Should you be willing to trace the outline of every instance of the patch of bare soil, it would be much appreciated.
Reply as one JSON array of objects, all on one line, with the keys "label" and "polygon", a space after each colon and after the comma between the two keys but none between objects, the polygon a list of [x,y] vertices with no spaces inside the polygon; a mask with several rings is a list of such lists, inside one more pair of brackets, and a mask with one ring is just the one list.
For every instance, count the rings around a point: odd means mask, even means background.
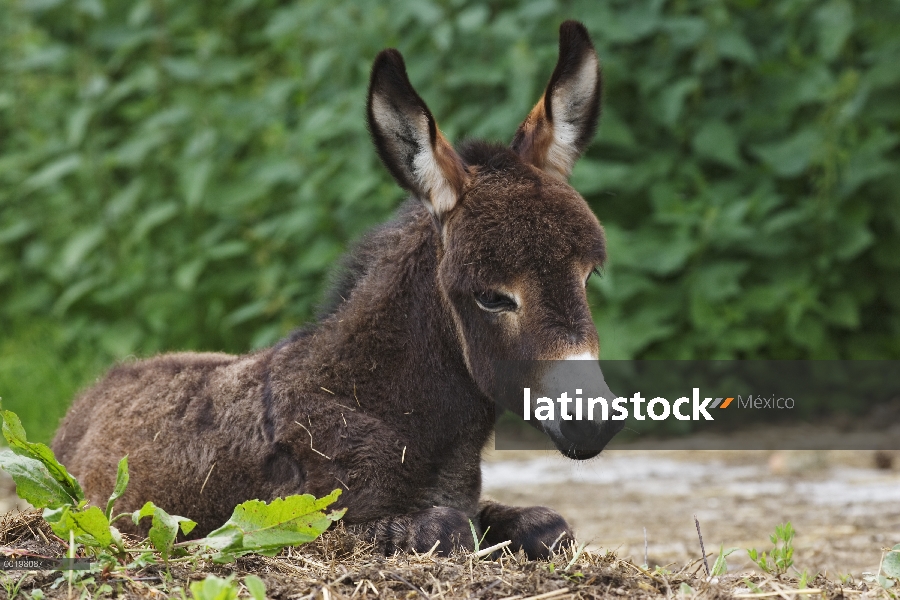
[{"label": "patch of bare soil", "polygon": [[772,546],[768,538],[777,524],[791,521],[796,531],[794,563],[798,569],[833,577],[850,574],[858,582],[864,572],[877,572],[883,550],[900,542],[900,459],[896,451],[771,451],[621,450],[604,452],[594,460],[579,463],[545,451],[491,451],[483,468],[485,494],[502,502],[518,505],[543,505],[555,508],[574,526],[579,539],[597,551],[609,550],[642,564],[646,539],[650,565],[684,564],[700,554],[694,519],[695,514],[701,525],[707,552],[718,551],[719,546],[740,549],[728,558],[731,572],[761,572],[748,557],[745,549],[769,550]]},{"label": "patch of bare soil", "polygon": [[[182,597],[180,592],[208,575],[258,575],[265,582],[269,599],[310,599],[377,598],[410,600],[414,598],[550,600],[627,597],[641,599],[700,597],[709,599],[774,597],[779,598],[889,598],[882,590],[868,590],[865,584],[845,585],[819,576],[807,589],[798,590],[796,578],[750,575],[750,581],[761,591],[751,591],[741,575],[706,578],[700,559],[676,569],[650,571],[610,552],[586,551],[580,553],[573,547],[563,548],[548,561],[527,561],[523,555],[504,552],[493,558],[478,558],[472,554],[456,554],[447,558],[431,555],[399,554],[389,558],[372,553],[372,547],[339,526],[314,542],[271,558],[259,556],[245,557],[230,565],[217,565],[200,560],[171,563],[168,575],[163,565],[79,575],[87,584],[76,578],[72,586],[59,572],[43,571],[27,572],[19,589],[28,594],[40,587],[46,598],[103,597],[136,598]],[[0,524],[0,544],[5,555],[28,552],[32,555],[59,556],[65,549],[36,511],[7,513]],[[3,573],[4,581],[20,581],[18,572]],[[111,591],[97,591],[106,583]]]}]

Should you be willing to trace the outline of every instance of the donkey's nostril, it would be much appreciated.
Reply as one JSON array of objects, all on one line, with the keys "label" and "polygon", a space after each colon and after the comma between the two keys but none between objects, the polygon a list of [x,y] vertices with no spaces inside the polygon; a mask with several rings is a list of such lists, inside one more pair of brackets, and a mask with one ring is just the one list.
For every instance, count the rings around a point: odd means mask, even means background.
[{"label": "donkey's nostril", "polygon": [[563,420],[560,425],[560,431],[567,440],[577,445],[590,445],[600,439],[602,435],[600,425],[592,421],[578,420]]}]

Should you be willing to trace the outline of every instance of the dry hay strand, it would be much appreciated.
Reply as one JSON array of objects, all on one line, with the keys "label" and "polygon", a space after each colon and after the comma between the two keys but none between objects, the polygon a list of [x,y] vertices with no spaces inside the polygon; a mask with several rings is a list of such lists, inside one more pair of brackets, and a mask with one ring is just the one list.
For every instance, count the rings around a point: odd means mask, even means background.
[{"label": "dry hay strand", "polygon": [[15,510],[0,516],[0,551],[5,555],[10,555],[9,549],[40,556],[55,557],[65,551],[66,546],[52,531],[48,523],[43,519],[41,511],[31,509],[23,511]]}]

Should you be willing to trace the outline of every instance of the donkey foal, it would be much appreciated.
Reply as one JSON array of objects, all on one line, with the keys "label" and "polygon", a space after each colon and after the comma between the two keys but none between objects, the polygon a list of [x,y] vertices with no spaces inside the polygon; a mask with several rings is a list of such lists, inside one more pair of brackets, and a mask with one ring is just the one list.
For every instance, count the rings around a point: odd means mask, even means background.
[{"label": "donkey foal", "polygon": [[[372,69],[367,108],[368,122],[377,152],[392,175],[412,195],[393,220],[370,233],[345,260],[325,315],[273,347],[243,356],[209,353],[170,354],[119,365],[77,400],[61,424],[52,448],[80,480],[91,502],[102,506],[113,488],[117,460],[128,453],[132,479],[119,507],[133,511],[150,499],[167,510],[197,520],[199,536],[225,522],[238,502],[303,493],[323,495],[340,486],[346,522],[375,540],[382,551],[427,550],[438,540],[440,553],[474,546],[468,521],[487,533],[485,545],[511,540],[531,557],[547,556],[549,546],[571,538],[571,530],[560,514],[543,507],[515,508],[481,500],[480,454],[493,429],[497,386],[494,360],[587,358],[597,360],[599,343],[586,301],[585,284],[591,272],[605,261],[605,238],[597,218],[567,181],[574,163],[592,138],[598,117],[601,84],[598,59],[584,26],[571,20],[560,27],[560,58],[542,98],[520,126],[509,147],[473,141],[455,150],[438,129],[432,114],[409,82],[401,54],[392,48],[379,53]],[[574,434],[559,423],[541,424],[564,454],[580,459],[596,456],[620,427],[603,421],[582,423]]]}]

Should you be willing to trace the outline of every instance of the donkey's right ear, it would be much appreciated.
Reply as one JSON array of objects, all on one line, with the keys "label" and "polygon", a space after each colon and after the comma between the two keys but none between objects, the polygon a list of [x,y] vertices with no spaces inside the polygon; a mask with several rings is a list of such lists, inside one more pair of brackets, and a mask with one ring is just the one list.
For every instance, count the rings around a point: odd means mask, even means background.
[{"label": "donkey's right ear", "polygon": [[430,111],[409,82],[402,56],[396,49],[386,49],[377,56],[372,69],[367,102],[368,125],[378,153],[382,161],[401,186],[419,197],[439,222],[455,206],[465,187],[467,176],[463,161],[440,132]]}]

